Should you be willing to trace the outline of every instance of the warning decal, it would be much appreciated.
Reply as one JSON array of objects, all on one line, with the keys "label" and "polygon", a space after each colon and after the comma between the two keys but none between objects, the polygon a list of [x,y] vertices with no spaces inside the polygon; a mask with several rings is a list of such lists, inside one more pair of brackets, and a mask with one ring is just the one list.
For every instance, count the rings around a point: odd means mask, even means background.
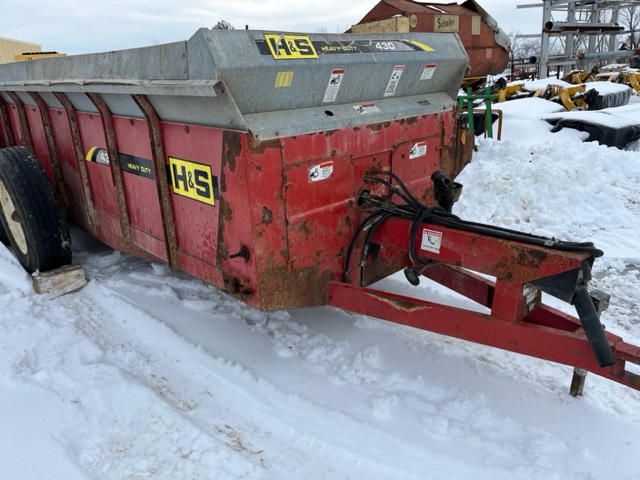
[{"label": "warning decal", "polygon": [[421,249],[427,251],[439,254],[441,246],[442,238],[442,232],[440,232],[424,228],[423,231],[421,243]]},{"label": "warning decal", "polygon": [[405,67],[404,65],[396,65],[393,70],[389,81],[384,93],[384,96],[391,96],[395,95],[395,92],[403,71]]},{"label": "warning decal", "polygon": [[359,115],[360,114],[367,114],[381,112],[375,104],[361,104],[359,105],[354,105],[353,107]]},{"label": "warning decal", "polygon": [[170,179],[174,194],[186,197],[213,206],[215,205],[215,199],[219,198],[217,177],[213,176],[211,167],[207,165],[185,160],[169,157]]},{"label": "warning decal", "polygon": [[427,143],[425,142],[420,142],[413,145],[409,153],[409,158],[412,159],[417,158],[423,156],[427,153]]},{"label": "warning decal", "polygon": [[332,69],[330,77],[324,96],[323,103],[335,102],[344,74],[344,69]]},{"label": "warning decal", "polygon": [[329,162],[324,162],[318,165],[315,165],[309,169],[309,178],[310,182],[315,182],[327,179],[332,175],[333,171],[333,161],[327,161]]},{"label": "warning decal", "polygon": [[436,68],[436,64],[426,64],[424,69],[420,78],[420,80],[429,80],[432,78]]}]

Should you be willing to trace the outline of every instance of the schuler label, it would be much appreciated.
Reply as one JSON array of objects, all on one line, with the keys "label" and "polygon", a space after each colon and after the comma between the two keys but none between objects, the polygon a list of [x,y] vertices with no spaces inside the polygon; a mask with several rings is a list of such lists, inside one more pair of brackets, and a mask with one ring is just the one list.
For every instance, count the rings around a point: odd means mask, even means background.
[{"label": "schuler label", "polygon": [[190,198],[209,205],[215,205],[215,199],[218,195],[218,190],[217,177],[212,175],[211,166],[185,160],[169,157],[170,179],[175,194]]}]

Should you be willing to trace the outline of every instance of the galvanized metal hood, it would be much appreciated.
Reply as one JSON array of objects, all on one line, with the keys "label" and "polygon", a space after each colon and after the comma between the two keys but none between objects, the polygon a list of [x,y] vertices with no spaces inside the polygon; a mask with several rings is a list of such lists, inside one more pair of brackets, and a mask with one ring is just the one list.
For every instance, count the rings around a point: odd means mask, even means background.
[{"label": "galvanized metal hood", "polygon": [[252,131],[260,140],[361,125],[426,114],[452,108],[463,76],[468,66],[468,58],[456,34],[409,33],[399,34],[310,34],[263,31],[199,29],[188,41],[112,52],[43,59],[0,65],[0,94],[10,104],[11,100],[3,91],[25,92],[23,103],[31,104],[26,92],[40,92],[50,107],[58,107],[53,92],[66,92],[79,110],[92,110],[91,103],[82,100],[82,93],[92,92],[102,94],[115,115],[141,116],[134,103],[126,98],[133,94],[146,94],[162,120],[203,125],[233,130]]}]

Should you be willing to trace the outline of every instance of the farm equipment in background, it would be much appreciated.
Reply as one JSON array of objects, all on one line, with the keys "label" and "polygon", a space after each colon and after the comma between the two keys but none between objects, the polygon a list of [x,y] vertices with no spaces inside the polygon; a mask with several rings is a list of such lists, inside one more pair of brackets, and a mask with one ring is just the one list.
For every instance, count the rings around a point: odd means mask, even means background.
[{"label": "farm equipment in background", "polygon": [[575,85],[583,84],[586,82],[591,82],[596,81],[599,71],[598,67],[595,67],[591,70],[574,70],[567,73],[562,77],[562,81]]},{"label": "farm equipment in background", "polygon": [[[337,35],[200,29],[189,41],[121,51],[0,65],[0,216],[2,231],[27,271],[46,270],[70,263],[70,249],[66,218],[108,245],[183,270],[261,310],[328,305],[577,367],[578,381],[586,370],[640,390],[640,376],[626,369],[627,362],[640,365],[640,349],[603,330],[596,305],[603,309],[607,300],[589,291],[590,267],[601,252],[589,243],[573,243],[465,221],[451,213],[463,187],[452,180],[471,159],[474,138],[459,121],[456,98],[469,61],[457,35],[424,33]],[[376,281],[402,270],[414,286],[425,276],[477,302],[485,314],[377,290]],[[543,291],[576,306],[577,319],[542,303]]]},{"label": "farm equipment in background", "polygon": [[583,84],[568,86],[549,85],[539,97],[549,100],[559,101],[568,111],[575,110],[588,110],[590,103],[598,94],[597,90],[593,89],[587,89],[587,85]]}]

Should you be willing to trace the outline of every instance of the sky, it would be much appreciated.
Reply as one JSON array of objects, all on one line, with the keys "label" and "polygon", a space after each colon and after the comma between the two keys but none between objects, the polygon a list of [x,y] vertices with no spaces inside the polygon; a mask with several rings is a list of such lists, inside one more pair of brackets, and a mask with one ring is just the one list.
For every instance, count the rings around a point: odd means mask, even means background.
[{"label": "sky", "polygon": [[[90,282],[83,290],[52,299],[34,292],[32,282],[7,247],[0,244],[0,479],[20,480],[363,480],[637,480],[640,467],[640,392],[589,373],[583,397],[568,395],[572,368],[327,307],[260,312],[200,281],[155,262],[117,252],[73,230],[74,261],[82,265]],[[584,141],[586,134],[568,127],[554,134],[543,119],[563,108],[543,98],[525,98],[500,104],[504,117],[501,141],[480,138],[471,162],[456,179],[465,186],[452,212],[465,219],[572,241],[593,241],[605,254],[595,260],[591,285],[613,296],[601,319],[608,331],[640,345],[640,251],[637,240],[640,236],[640,141],[623,150]],[[414,288],[398,273],[377,284],[375,288],[486,313],[482,306],[447,291],[425,278]],[[574,308],[558,300],[551,305],[575,316]],[[640,374],[640,366],[626,365],[628,369]]]},{"label": "sky", "polygon": [[[357,22],[377,4],[377,0],[326,0],[319,2],[308,0],[295,1],[287,0],[202,0],[118,0],[89,2],[78,0],[34,0],[29,2],[28,14],[23,5],[13,2],[3,5],[0,20],[0,36],[40,44],[44,51],[55,51],[74,54],[124,49],[188,39],[200,27],[211,27],[221,20],[229,21],[236,29],[247,26],[251,29],[313,32],[324,31],[332,33],[342,32]],[[542,17],[542,9],[516,9],[516,5],[529,2],[514,2],[510,0],[480,0],[480,5],[495,18],[504,32],[537,33]]]}]

